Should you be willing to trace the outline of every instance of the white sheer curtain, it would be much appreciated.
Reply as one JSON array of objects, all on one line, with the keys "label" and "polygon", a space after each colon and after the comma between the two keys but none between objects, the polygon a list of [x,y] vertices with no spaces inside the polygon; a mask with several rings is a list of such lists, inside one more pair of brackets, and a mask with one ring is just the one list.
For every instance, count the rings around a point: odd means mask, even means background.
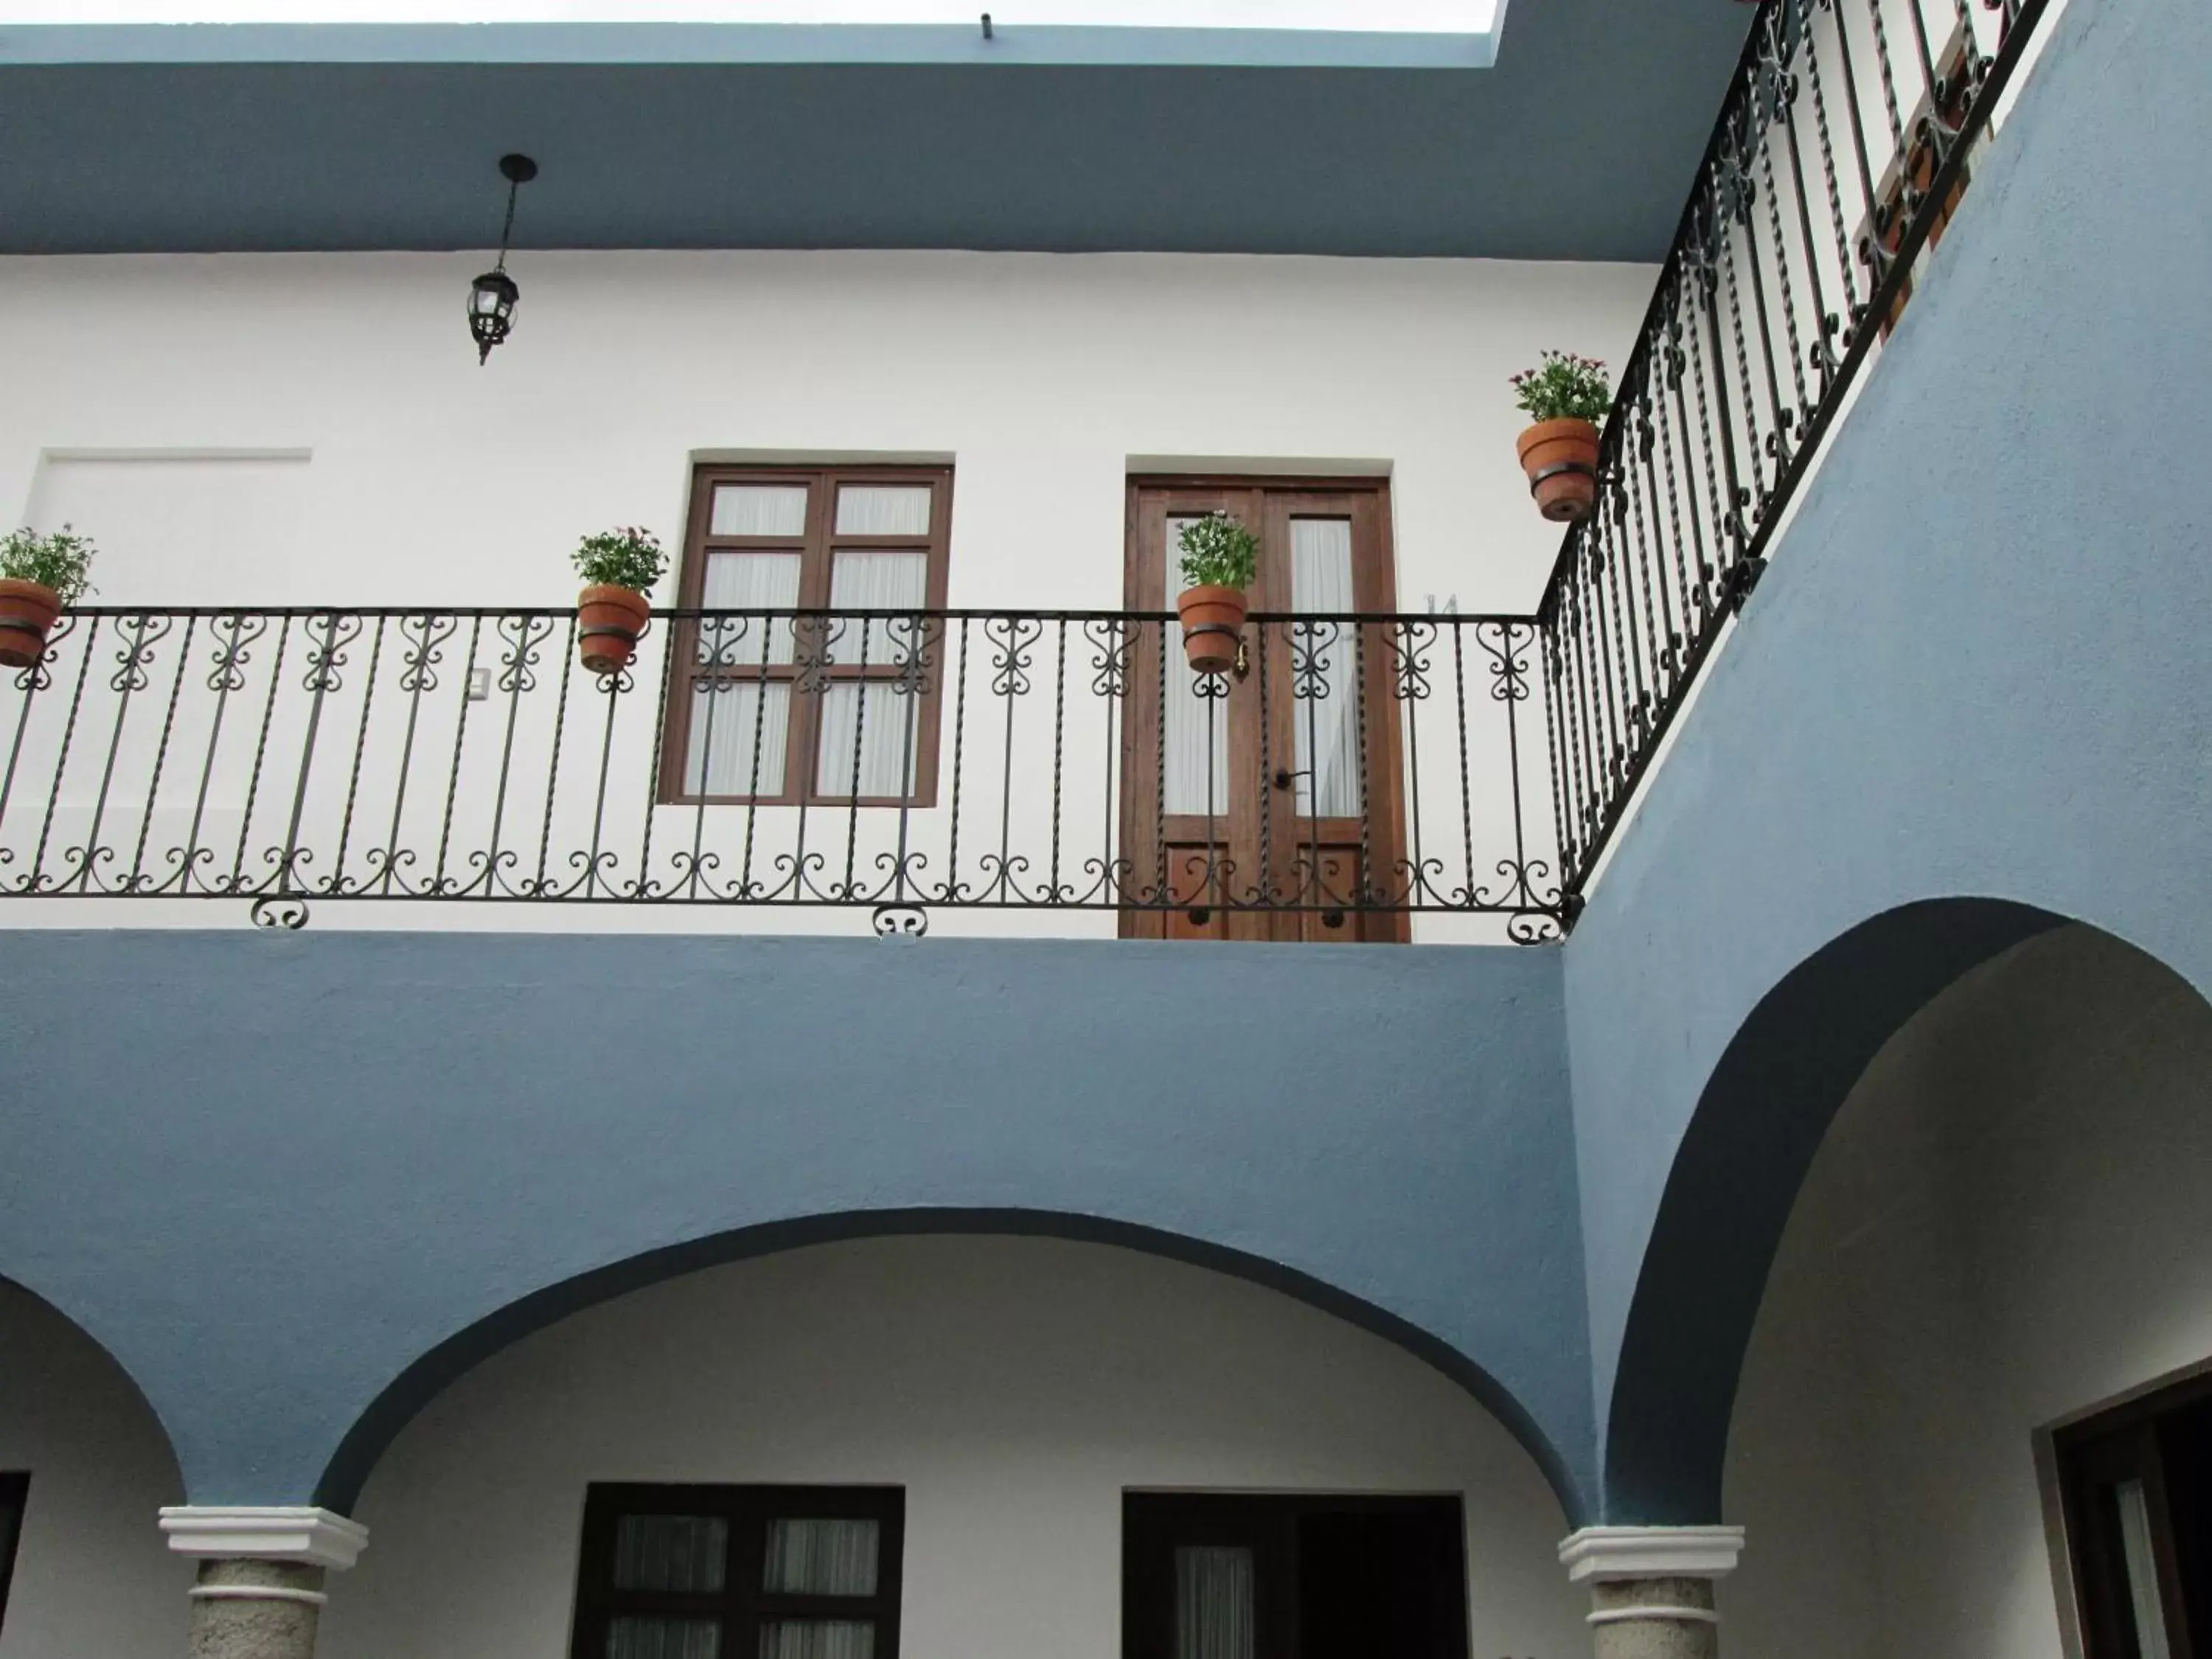
[{"label": "white sheer curtain", "polygon": [[[612,1582],[615,1589],[686,1594],[719,1594],[725,1589],[728,1552],[728,1524],[720,1516],[623,1516],[617,1523]],[[662,1616],[621,1616],[609,1621],[606,1659],[720,1659],[720,1627],[717,1620]]]},{"label": "white sheer curtain", "polygon": [[[1210,811],[1218,817],[1229,811],[1228,699],[1201,699],[1193,688],[1198,678],[1188,669],[1182,651],[1180,629],[1170,624],[1161,644],[1167,655],[1162,739],[1165,776],[1162,810],[1168,814],[1204,815],[1209,811],[1209,725],[1212,728]],[[1198,514],[1167,519],[1164,607],[1171,611],[1182,586],[1177,544],[1182,529]]]},{"label": "white sheer curtain", "polygon": [[872,1596],[877,1592],[880,1528],[877,1519],[775,1519],[769,1523],[763,1588],[770,1592],[836,1595]]},{"label": "white sheer curtain", "polygon": [[1179,1547],[1176,1552],[1176,1659],[1253,1659],[1255,1644],[1254,1557],[1249,1549],[1216,1547]]},{"label": "white sheer curtain", "polygon": [[[1301,816],[1356,817],[1360,810],[1358,774],[1358,697],[1356,628],[1349,623],[1315,624],[1309,634],[1292,627],[1293,663],[1304,663],[1309,652],[1318,672],[1310,678],[1296,677],[1293,692],[1309,684],[1320,695],[1292,697],[1297,776],[1297,812]],[[1353,611],[1352,526],[1346,519],[1293,519],[1291,527],[1292,611],[1306,614]]]},{"label": "white sheer curtain", "polygon": [[2124,1561],[2138,1652],[2142,1659],[2169,1659],[2170,1649],[2156,1571],[2146,1492],[2141,1480],[2128,1480],[2116,1488]]},{"label": "white sheer curtain", "polygon": [[839,489],[835,527],[836,535],[924,537],[929,534],[933,490],[930,485],[848,485]]},{"label": "white sheer curtain", "polygon": [[790,684],[727,680],[718,683],[699,682],[694,685],[684,788],[687,794],[779,796],[784,792],[787,759]]},{"label": "white sheer curtain", "polygon": [[720,1626],[718,1621],[643,1616],[620,1616],[609,1621],[606,1659],[720,1659]]},{"label": "white sheer curtain", "polygon": [[617,1523],[613,1583],[616,1589],[692,1593],[719,1593],[724,1589],[728,1549],[728,1528],[726,1520],[714,1516],[635,1515],[623,1516]]},{"label": "white sheer curtain", "polygon": [[[701,622],[696,660],[721,669],[729,678],[694,681],[684,788],[690,794],[774,796],[782,793],[786,773],[790,692],[787,684],[763,681],[758,672],[765,665],[788,665],[793,659],[790,622],[733,618]],[[702,604],[704,609],[789,609],[798,602],[800,556],[784,553],[711,553],[702,579]],[[728,486],[717,491],[717,514]]]},{"label": "white sheer curtain", "polygon": [[712,536],[799,538],[805,532],[809,490],[805,484],[747,484],[725,483],[715,486],[708,529]]},{"label": "white sheer curtain", "polygon": [[[920,744],[916,720],[920,702],[894,682],[832,682],[823,693],[815,792],[828,796],[896,797],[912,793]],[[832,558],[830,604],[833,610],[921,610],[927,599],[927,556],[922,552],[839,550]],[[846,619],[830,651],[836,662],[857,665],[865,659],[870,667],[899,665],[913,647],[916,623],[906,618]],[[856,742],[858,786],[855,791]]]},{"label": "white sheer curtain", "polygon": [[[702,583],[701,604],[704,610],[790,609],[797,605],[800,578],[800,556],[795,553],[715,553],[708,555]],[[740,667],[789,664],[793,659],[792,629],[787,618],[767,623],[757,618],[730,618],[719,623],[710,618],[701,623],[697,660]],[[764,658],[763,626],[769,629]]]},{"label": "white sheer curtain", "polygon": [[874,1629],[872,1622],[834,1620],[773,1620],[763,1624],[759,1659],[872,1659]]}]

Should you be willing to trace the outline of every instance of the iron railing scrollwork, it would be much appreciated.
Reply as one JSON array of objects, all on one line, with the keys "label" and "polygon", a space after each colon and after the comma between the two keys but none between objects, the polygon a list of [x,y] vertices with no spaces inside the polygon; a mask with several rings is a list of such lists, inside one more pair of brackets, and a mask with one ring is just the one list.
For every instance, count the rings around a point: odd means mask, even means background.
[{"label": "iron railing scrollwork", "polygon": [[657,614],[629,666],[603,675],[580,667],[573,611],[82,609],[65,618],[40,662],[15,674],[0,789],[0,896],[245,900],[257,925],[297,928],[324,900],[551,902],[858,908],[885,935],[924,932],[933,912],[1027,909],[1151,915],[1170,932],[1194,916],[1231,919],[1231,936],[1278,937],[1300,916],[1358,938],[1369,918],[1429,914],[1491,918],[1498,937],[1556,939],[1566,911],[1540,806],[1548,789],[1534,708],[1539,633],[1529,617],[1254,615],[1243,676],[1192,672],[1171,615],[1066,611],[677,611]]},{"label": "iron railing scrollwork", "polygon": [[1968,155],[2043,16],[2044,0],[1761,0],[1602,435],[1596,510],[1567,533],[1537,614],[1556,836],[1570,918],[1707,658],[1759,580],[1772,539],[1850,388],[1908,295],[1914,264],[1955,204]]}]

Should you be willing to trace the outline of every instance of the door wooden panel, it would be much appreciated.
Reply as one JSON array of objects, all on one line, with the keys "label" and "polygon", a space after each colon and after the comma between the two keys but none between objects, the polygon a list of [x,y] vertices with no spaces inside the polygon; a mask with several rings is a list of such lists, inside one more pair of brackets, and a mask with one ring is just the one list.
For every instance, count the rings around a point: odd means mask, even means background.
[{"label": "door wooden panel", "polygon": [[[1123,751],[1122,844],[1133,892],[1169,895],[1173,908],[1124,911],[1125,937],[1401,942],[1407,934],[1405,917],[1358,910],[1364,884],[1389,890],[1404,838],[1398,711],[1391,693],[1388,627],[1340,622],[1248,623],[1243,672],[1207,683],[1186,667],[1177,628],[1143,628],[1135,641]],[[1128,497],[1126,603],[1133,611],[1168,611],[1179,586],[1174,531],[1180,520],[1225,511],[1261,536],[1259,569],[1249,596],[1253,612],[1394,612],[1386,487],[1380,482],[1206,479],[1133,479]],[[1273,901],[1281,910],[1237,908]]]}]

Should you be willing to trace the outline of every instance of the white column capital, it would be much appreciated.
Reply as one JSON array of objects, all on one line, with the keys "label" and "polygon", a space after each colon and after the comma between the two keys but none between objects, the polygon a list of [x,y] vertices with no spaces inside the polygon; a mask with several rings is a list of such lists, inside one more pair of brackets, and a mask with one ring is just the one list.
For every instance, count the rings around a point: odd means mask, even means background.
[{"label": "white column capital", "polygon": [[368,1528],[353,1520],[321,1508],[305,1506],[187,1505],[162,1507],[159,1523],[172,1551],[190,1557],[291,1562],[342,1571],[352,1567],[368,1540]]},{"label": "white column capital", "polygon": [[1571,1582],[1598,1583],[1664,1577],[1717,1579],[1733,1571],[1744,1545],[1744,1529],[1740,1527],[1650,1527],[1602,1526],[1582,1528],[1561,1542],[1558,1553]]}]

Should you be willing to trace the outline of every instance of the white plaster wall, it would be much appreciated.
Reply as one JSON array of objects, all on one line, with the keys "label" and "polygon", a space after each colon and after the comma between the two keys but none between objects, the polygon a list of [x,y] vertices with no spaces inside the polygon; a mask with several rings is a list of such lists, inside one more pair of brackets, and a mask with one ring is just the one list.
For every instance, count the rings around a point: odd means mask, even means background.
[{"label": "white plaster wall", "polygon": [[185,1650],[191,1566],[167,1550],[155,1522],[159,1507],[183,1502],[181,1480],[165,1436],[149,1406],[114,1362],[75,1325],[18,1287],[0,1281],[0,1469],[30,1472],[25,1522],[0,1635],[0,1659],[167,1659]]},{"label": "white plaster wall", "polygon": [[1910,1652],[1939,1659],[2057,1659],[2065,1650],[2034,1453],[2036,1431],[2212,1356],[2212,1214],[2203,1200],[2212,1158],[2212,1009],[2163,967],[2104,934],[2071,927],[2019,947],[1941,997],[1883,1051],[1838,1117],[1790,1221],[1748,1353],[1730,1443],[1727,1509],[1749,1532],[1742,1567],[1724,1589],[1728,1650],[1742,1659],[1852,1659]]},{"label": "white plaster wall", "polygon": [[1116,1248],[1030,1240],[915,1238],[830,1245],[700,1273],[572,1317],[488,1362],[436,1400],[400,1437],[372,1477],[357,1512],[373,1533],[361,1566],[333,1589],[323,1659],[555,1659],[566,1652],[583,1492],[591,1480],[890,1483],[908,1492],[902,1659],[1118,1659],[1121,1496],[1128,1486],[1461,1493],[1466,1504],[1473,1656],[1585,1652],[1580,1601],[1555,1561],[1565,1519],[1531,1461],[1462,1390],[1395,1346],[1271,1291]]},{"label": "white plaster wall", "polygon": [[[0,404],[0,511],[46,528],[68,520],[102,544],[99,598],[108,604],[568,605],[574,589],[566,556],[582,532],[637,522],[681,544],[689,471],[700,458],[929,459],[957,465],[949,600],[956,606],[1120,607],[1127,476],[1133,466],[1348,472],[1389,477],[1401,610],[1524,611],[1536,600],[1559,538],[1533,511],[1511,447],[1520,424],[1505,380],[1548,345],[1622,360],[1650,295],[1644,266],[1164,256],[575,252],[520,254],[517,333],[480,369],[465,335],[461,302],[483,254],[0,259],[0,350],[12,392]],[[1449,854],[1439,882],[1487,881],[1510,846],[1502,708],[1469,641],[1473,859],[1462,848],[1449,653],[1422,718],[1429,853]],[[116,702],[94,675],[51,827],[45,809],[67,707],[58,696],[40,705],[0,838],[25,868],[46,829],[50,862],[93,823]],[[1106,747],[1079,639],[1064,766],[1070,867],[1097,849]],[[162,684],[127,719],[100,837],[131,858],[161,719]],[[432,850],[466,642],[456,641],[428,709],[411,843]],[[1024,703],[1012,805],[1018,850],[1046,851],[1050,698]],[[149,845],[183,845],[209,706],[195,679],[184,699]],[[630,858],[641,832],[643,789],[621,769],[652,750],[650,689],[623,703],[616,843]],[[463,846],[483,845],[499,760],[480,704],[455,817]],[[306,822],[329,871],[349,752],[322,757]],[[592,918],[589,926],[865,926],[780,915]],[[1111,917],[949,917],[937,927],[1110,933]],[[236,748],[216,764],[216,806],[240,813],[253,724],[233,721]],[[307,701],[294,690],[281,702],[270,744],[284,798]],[[1549,826],[1540,714],[1522,734],[1532,826]],[[363,800],[388,803],[400,726],[373,737]],[[324,910],[317,924],[434,926],[422,913]],[[654,814],[657,856],[690,844],[687,814]],[[331,721],[349,732],[366,673],[365,641]],[[550,736],[550,695],[523,721],[526,770]],[[63,904],[0,919],[98,923],[110,914]],[[891,837],[896,814],[863,813],[862,863]],[[996,826],[996,782],[969,775],[975,822]],[[252,824],[247,862],[286,835],[281,814]],[[563,800],[556,839],[586,841],[587,813]],[[710,816],[708,841],[731,852],[738,826],[729,811]],[[970,740],[996,745],[988,698],[976,696]],[[0,724],[12,728],[21,694],[0,684]],[[1049,639],[1036,662],[1045,687],[1054,667]],[[942,814],[916,832],[941,844]]]}]

